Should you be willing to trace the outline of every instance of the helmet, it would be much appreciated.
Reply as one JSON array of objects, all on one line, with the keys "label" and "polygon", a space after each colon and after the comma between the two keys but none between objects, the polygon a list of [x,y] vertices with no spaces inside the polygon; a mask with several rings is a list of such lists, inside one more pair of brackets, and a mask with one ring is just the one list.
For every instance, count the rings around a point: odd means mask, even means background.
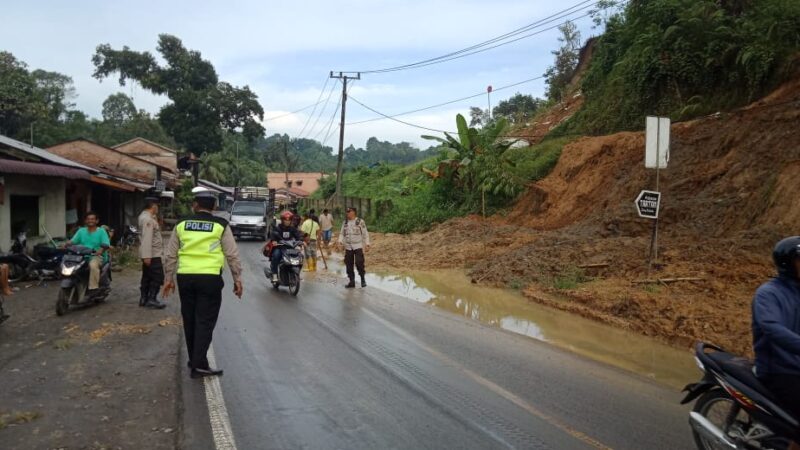
[{"label": "helmet", "polygon": [[779,241],[775,246],[773,250],[773,260],[778,271],[779,275],[797,279],[798,275],[795,269],[794,260],[800,258],[800,236],[792,236]]},{"label": "helmet", "polygon": [[293,216],[293,213],[287,210],[288,211],[283,211],[280,215],[281,220],[292,220]]},{"label": "helmet", "polygon": [[194,198],[208,198],[217,199],[217,195],[212,191],[204,187],[199,186],[192,189],[192,193]]}]

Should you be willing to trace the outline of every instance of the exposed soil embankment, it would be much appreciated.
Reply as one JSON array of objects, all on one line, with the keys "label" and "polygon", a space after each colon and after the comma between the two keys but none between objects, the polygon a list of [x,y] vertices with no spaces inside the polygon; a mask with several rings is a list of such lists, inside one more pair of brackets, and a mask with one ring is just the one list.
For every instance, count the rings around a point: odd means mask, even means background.
[{"label": "exposed soil embankment", "polygon": [[[685,346],[700,338],[743,353],[750,353],[750,299],[755,288],[772,274],[770,255],[772,245],[781,237],[799,233],[800,213],[796,200],[800,182],[800,77],[744,109],[672,125],[669,169],[661,170],[660,189],[663,193],[659,240],[659,263],[653,272],[648,273],[647,258],[652,222],[637,216],[632,202],[641,189],[655,189],[655,171],[644,168],[644,136],[641,132],[582,138],[566,146],[552,174],[531,186],[507,215],[484,219],[469,217],[449,221],[424,234],[379,236],[370,257],[374,264],[395,267],[466,267],[475,283],[521,288],[530,299]],[[659,282],[675,278],[699,278],[699,281]],[[649,278],[655,283],[634,283]]]}]

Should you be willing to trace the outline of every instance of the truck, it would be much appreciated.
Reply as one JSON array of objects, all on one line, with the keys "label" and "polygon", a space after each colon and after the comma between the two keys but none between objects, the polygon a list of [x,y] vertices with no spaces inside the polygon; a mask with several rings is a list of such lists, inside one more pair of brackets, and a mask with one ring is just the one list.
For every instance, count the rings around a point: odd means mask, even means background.
[{"label": "truck", "polygon": [[275,196],[270,194],[270,190],[265,187],[241,187],[234,190],[234,202],[231,209],[229,225],[236,239],[245,238],[256,238],[260,240],[267,240],[270,229],[274,222],[271,200]]}]

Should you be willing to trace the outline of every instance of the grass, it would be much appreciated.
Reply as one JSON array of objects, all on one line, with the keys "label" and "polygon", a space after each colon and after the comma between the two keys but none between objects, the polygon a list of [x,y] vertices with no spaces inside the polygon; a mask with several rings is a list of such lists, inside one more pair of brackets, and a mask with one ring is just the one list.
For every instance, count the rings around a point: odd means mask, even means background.
[{"label": "grass", "polygon": [[515,171],[518,176],[528,181],[537,181],[547,176],[557,164],[564,146],[575,139],[575,136],[562,136],[564,137],[553,138],[532,146],[512,149],[507,152],[507,156],[515,163]]},{"label": "grass", "polygon": [[127,268],[136,267],[140,263],[140,259],[138,255],[138,251],[135,249],[130,249],[124,250],[118,247],[112,250],[113,264],[115,266],[118,268]]},{"label": "grass", "polygon": [[53,342],[53,344],[54,348],[60,350],[66,350],[72,347],[73,343],[70,339],[59,339]]},{"label": "grass", "polygon": [[590,281],[583,270],[574,266],[570,266],[565,269],[559,274],[553,277],[550,283],[553,288],[560,290],[569,290],[577,288],[581,284]]}]

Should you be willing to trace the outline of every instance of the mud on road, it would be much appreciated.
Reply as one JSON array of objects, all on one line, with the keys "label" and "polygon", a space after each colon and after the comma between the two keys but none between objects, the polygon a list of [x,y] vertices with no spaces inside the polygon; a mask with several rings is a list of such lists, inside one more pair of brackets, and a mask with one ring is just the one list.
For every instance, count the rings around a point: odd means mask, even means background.
[{"label": "mud on road", "polygon": [[19,283],[20,290],[4,302],[11,318],[0,326],[0,442],[3,449],[100,449],[135,448],[160,449],[175,448],[179,441],[179,400],[177,392],[177,352],[180,348],[180,323],[179,306],[174,296],[166,309],[158,311],[138,308],[139,271],[127,269],[114,275],[113,291],[107,303],[58,317],[55,310],[58,282],[51,282],[46,286],[37,286],[33,283]]}]

